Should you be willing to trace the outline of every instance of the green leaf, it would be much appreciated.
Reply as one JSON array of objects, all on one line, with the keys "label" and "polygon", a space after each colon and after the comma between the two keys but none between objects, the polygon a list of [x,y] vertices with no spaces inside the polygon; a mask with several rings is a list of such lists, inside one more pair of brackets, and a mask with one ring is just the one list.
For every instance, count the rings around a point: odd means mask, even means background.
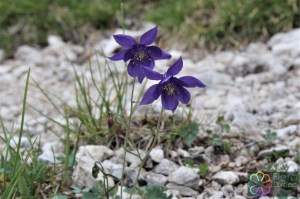
[{"label": "green leaf", "polygon": [[141,193],[144,198],[151,199],[172,199],[173,196],[171,195],[168,196],[164,191],[165,191],[165,188],[157,185],[149,185],[142,188],[140,188]]},{"label": "green leaf", "polygon": [[179,136],[183,139],[184,143],[188,145],[192,144],[195,140],[199,132],[199,128],[197,123],[195,122],[190,122],[190,123],[180,128],[178,131]]},{"label": "green leaf", "polygon": [[264,135],[264,137],[267,142],[271,142],[275,140],[277,137],[277,133],[275,132],[273,132],[269,129],[266,130],[266,135]]},{"label": "green leaf", "polygon": [[198,173],[201,177],[205,177],[207,174],[209,170],[208,169],[208,164],[204,163],[205,164],[200,164],[198,168],[199,168],[199,172]]}]

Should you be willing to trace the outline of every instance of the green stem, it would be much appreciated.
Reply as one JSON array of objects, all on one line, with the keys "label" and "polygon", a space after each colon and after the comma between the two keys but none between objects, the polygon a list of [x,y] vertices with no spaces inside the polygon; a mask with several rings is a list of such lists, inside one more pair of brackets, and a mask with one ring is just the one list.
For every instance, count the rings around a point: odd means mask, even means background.
[{"label": "green stem", "polygon": [[19,159],[21,156],[19,154],[21,142],[21,139],[23,134],[23,130],[25,114],[26,106],[27,94],[29,81],[30,73],[30,67],[27,73],[27,76],[26,81],[24,94],[23,101],[22,114],[21,121],[20,132],[18,141],[17,146],[16,156],[14,164],[13,175],[14,177],[17,167],[18,163],[17,165]]},{"label": "green stem", "polygon": [[150,146],[150,147],[145,156],[141,162],[141,165],[140,165],[136,179],[134,183],[133,189],[132,189],[130,194],[129,199],[131,199],[131,198],[133,194],[133,192],[137,185],[138,179],[140,175],[142,168],[148,158],[150,154],[150,153],[156,144],[158,139],[159,130],[161,126],[162,121],[163,109],[162,107],[160,114],[159,119],[158,121],[156,130],[155,135]]},{"label": "green stem", "polygon": [[124,146],[124,150],[123,165],[121,179],[121,198],[122,198],[124,182],[123,181],[124,171],[125,173],[126,159],[127,150],[128,140],[129,132],[132,120],[133,112],[134,112],[133,109],[134,105],[133,107],[134,99],[133,101],[134,90],[136,81],[136,77],[135,79],[134,77],[133,84],[131,92],[131,96],[130,113],[125,134]]}]

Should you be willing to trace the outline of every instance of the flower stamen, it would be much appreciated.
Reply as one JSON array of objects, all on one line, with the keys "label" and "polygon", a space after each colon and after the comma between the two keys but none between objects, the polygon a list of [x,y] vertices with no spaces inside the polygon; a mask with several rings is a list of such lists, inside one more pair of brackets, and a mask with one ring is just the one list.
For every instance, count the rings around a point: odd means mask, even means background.
[{"label": "flower stamen", "polygon": [[166,90],[168,96],[169,95],[174,95],[176,90],[174,85],[171,83],[167,83],[167,84],[163,86],[163,90]]},{"label": "flower stamen", "polygon": [[134,58],[133,59],[141,62],[145,60],[150,60],[150,58],[148,54],[147,54],[143,51],[138,51],[138,52],[134,54]]}]

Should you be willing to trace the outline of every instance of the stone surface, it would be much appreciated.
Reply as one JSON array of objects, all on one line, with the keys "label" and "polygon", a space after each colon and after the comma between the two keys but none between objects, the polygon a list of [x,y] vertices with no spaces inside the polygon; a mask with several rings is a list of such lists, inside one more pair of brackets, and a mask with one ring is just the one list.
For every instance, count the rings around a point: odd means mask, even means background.
[{"label": "stone surface", "polygon": [[212,178],[213,179],[222,184],[223,185],[230,184],[232,184],[230,185],[235,184],[239,182],[239,178],[237,174],[235,172],[229,171],[219,171],[219,172],[215,174]]},{"label": "stone surface", "polygon": [[196,196],[198,193],[194,190],[188,187],[182,186],[177,185],[172,183],[170,183],[166,185],[167,188],[171,190],[173,189],[178,190],[181,195],[184,196]]},{"label": "stone surface", "polygon": [[150,158],[154,161],[158,163],[162,161],[164,158],[164,153],[162,149],[160,148],[156,148],[152,149],[152,150],[149,155],[150,155]]},{"label": "stone surface", "polygon": [[177,170],[179,167],[179,166],[175,164],[175,163],[170,160],[166,159],[164,159],[154,168],[154,172],[161,174],[168,175],[173,172]]},{"label": "stone surface", "polygon": [[196,171],[193,169],[188,167],[182,166],[175,171],[169,174],[168,179],[169,182],[172,182],[178,185],[183,185],[189,187],[195,187],[198,185],[200,178]]}]

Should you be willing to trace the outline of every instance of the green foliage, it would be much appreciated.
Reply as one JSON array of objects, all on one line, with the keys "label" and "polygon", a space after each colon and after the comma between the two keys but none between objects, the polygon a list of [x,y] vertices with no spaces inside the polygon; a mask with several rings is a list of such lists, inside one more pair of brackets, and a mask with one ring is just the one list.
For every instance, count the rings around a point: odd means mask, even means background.
[{"label": "green foliage", "polygon": [[164,191],[166,191],[167,190],[163,187],[156,185],[150,185],[140,188],[139,189],[139,196],[140,194],[143,198],[152,199],[172,199],[173,196],[171,195],[168,196]]},{"label": "green foliage", "polygon": [[298,0],[277,1],[271,0],[253,0],[249,1],[239,0],[224,0],[220,1],[214,0],[180,0],[176,1],[170,0],[157,1],[152,4],[151,12],[145,13],[145,18],[156,23],[165,28],[175,33],[180,39],[193,45],[204,45],[213,48],[228,46],[237,46],[244,42],[254,41],[263,38],[268,38],[269,36],[281,31],[286,31],[300,26],[299,13],[300,13]]},{"label": "green foliage", "polygon": [[49,34],[57,34],[62,35],[64,39],[79,42],[85,42],[87,36],[93,29],[102,28],[109,28],[115,25],[120,26],[122,21],[122,14],[120,11],[120,3],[124,1],[124,6],[127,14],[126,18],[142,19],[149,20],[161,26],[167,32],[174,33],[174,37],[170,37],[170,43],[180,40],[191,46],[204,45],[213,49],[226,46],[237,46],[241,43],[263,39],[280,31],[286,31],[300,26],[299,13],[300,13],[298,0],[287,0],[283,1],[265,0],[253,0],[249,1],[239,0],[165,0],[161,1],[117,0],[110,1],[104,0],[90,0],[86,1],[76,0],[14,0],[8,1],[2,0],[0,3],[0,24],[1,28],[0,33],[0,46],[6,50],[10,55],[14,48],[24,43],[46,45],[46,36]]},{"label": "green foliage", "polygon": [[277,133],[273,131],[270,130],[272,129],[266,129],[266,135],[265,133],[264,137],[267,142],[271,142],[275,140],[276,140],[277,136]]},{"label": "green foliage", "polygon": [[198,168],[199,169],[199,173],[198,171],[199,176],[204,177],[208,174],[209,170],[208,166],[210,166],[207,163],[197,164],[196,165],[193,159],[186,159],[184,162],[187,166],[195,168]]},{"label": "green foliage", "polygon": [[[15,0],[11,1],[0,1],[0,24],[1,28],[0,33],[0,46],[5,49],[9,50],[21,43],[32,43],[45,44],[47,34],[59,34],[69,40],[84,41],[86,32],[89,31],[88,27],[102,28],[103,27],[109,27],[117,20],[116,15],[117,11],[120,10],[120,0],[109,1],[103,0],[91,0],[87,1],[75,0]],[[18,37],[14,36],[18,33]]]},{"label": "green foliage", "polygon": [[216,124],[218,124],[220,126],[222,133],[229,133],[230,131],[230,125],[225,121],[224,116],[219,116],[216,122]]},{"label": "green foliage", "polygon": [[82,194],[82,198],[85,199],[93,199],[106,198],[110,197],[110,196],[115,198],[118,189],[118,185],[117,183],[114,187],[108,188],[107,185],[102,181],[98,181],[100,182],[95,183],[91,189],[87,188],[85,188],[81,189],[80,187],[76,185],[72,185],[71,187],[73,190],[73,192],[77,194],[80,193]]},{"label": "green foliage", "polygon": [[199,127],[197,123],[193,121],[189,122],[185,125],[178,129],[178,135],[183,139],[184,143],[188,145],[192,144],[195,140],[199,132]]},{"label": "green foliage", "polygon": [[232,144],[230,140],[224,140],[222,137],[222,133],[229,133],[230,131],[230,126],[226,120],[225,122],[224,116],[219,116],[216,122],[218,125],[221,132],[215,132],[210,129],[207,129],[206,131],[208,135],[208,144],[213,146],[216,148],[222,149],[223,152],[230,155]]},{"label": "green foliage", "polygon": [[300,164],[300,152],[297,152],[295,156],[295,162],[299,164]]},{"label": "green foliage", "polygon": [[209,168],[208,167],[209,165],[205,163],[203,164],[201,164],[198,166],[199,170],[198,175],[199,173],[200,177],[204,177],[208,174]]}]

